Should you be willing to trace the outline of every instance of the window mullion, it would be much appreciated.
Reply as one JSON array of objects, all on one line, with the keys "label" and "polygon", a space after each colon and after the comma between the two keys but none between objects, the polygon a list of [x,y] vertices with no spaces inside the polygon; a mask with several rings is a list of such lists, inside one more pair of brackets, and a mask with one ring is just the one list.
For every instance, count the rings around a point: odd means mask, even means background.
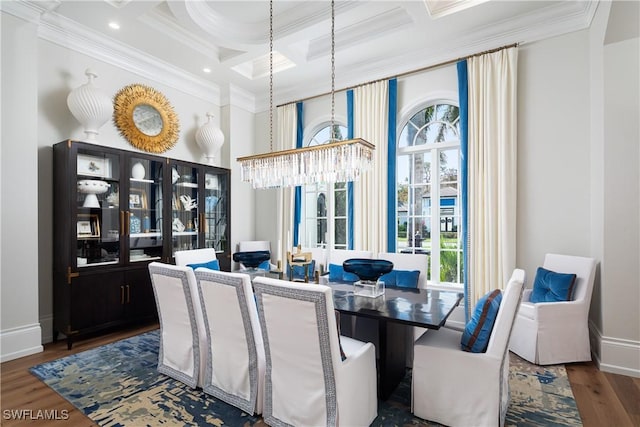
[{"label": "window mullion", "polygon": [[436,149],[431,150],[432,165],[431,178],[432,176],[431,189],[431,237],[431,281],[435,283],[440,283],[440,208],[440,151]]}]

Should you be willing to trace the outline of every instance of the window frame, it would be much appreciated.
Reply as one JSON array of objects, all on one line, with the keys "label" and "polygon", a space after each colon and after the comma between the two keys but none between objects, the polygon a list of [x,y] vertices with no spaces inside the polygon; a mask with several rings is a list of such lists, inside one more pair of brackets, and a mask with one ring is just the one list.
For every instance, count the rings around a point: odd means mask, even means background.
[{"label": "window frame", "polygon": [[[304,247],[314,248],[317,247],[337,249],[348,249],[349,241],[349,209],[346,205],[344,215],[336,215],[336,204],[335,200],[337,192],[345,192],[345,203],[348,204],[348,185],[344,183],[344,189],[336,189],[337,182],[333,184],[324,184],[327,186],[325,194],[326,208],[327,213],[326,217],[308,216],[307,195],[310,193],[315,193],[315,199],[317,203],[318,196],[324,191],[320,191],[317,184],[313,184],[313,191],[308,191],[309,186],[301,185],[301,212],[299,228],[299,236],[298,241]],[[326,228],[327,238],[324,244],[316,242],[307,242],[307,225],[310,220],[315,219],[316,228],[318,223],[318,218],[326,218]],[[310,132],[304,131],[303,146],[308,147],[315,139],[318,134],[326,129],[331,127],[331,120],[324,120],[312,127]],[[345,224],[345,242],[336,244],[335,234],[337,226],[335,222],[339,220],[344,220]],[[343,132],[343,139],[347,139],[347,125],[340,120],[336,119],[333,124],[340,127]],[[316,204],[314,204],[313,210],[316,210]]]},{"label": "window frame", "polygon": [[[401,146],[403,132],[414,116],[430,107],[446,104],[460,108],[458,101],[447,97],[439,97],[427,99],[417,103],[403,114],[398,122],[397,131],[395,159],[396,163],[395,192],[392,196],[395,200],[397,224],[395,228],[396,252],[401,252],[405,248],[398,245],[399,234],[400,208],[398,202],[399,178],[402,166],[399,160],[403,157],[426,153],[430,153],[431,159],[431,171],[435,171],[437,178],[433,179],[428,183],[415,183],[412,171],[405,172],[409,179],[407,183],[407,209],[405,217],[407,222],[407,248],[414,248],[410,242],[409,230],[414,231],[410,224],[416,218],[423,216],[428,219],[430,227],[431,250],[429,256],[429,263],[430,273],[427,283],[430,288],[451,289],[464,289],[464,266],[462,262],[464,251],[462,239],[461,184],[461,142],[459,138],[459,114],[454,122],[447,122],[455,127],[458,139],[454,140],[449,139],[442,142],[416,145]],[[457,274],[459,282],[440,282],[441,251],[440,246],[441,235],[440,222],[442,216],[441,191],[440,152],[457,148],[458,153],[457,176],[457,185],[458,191],[457,200],[454,210],[457,221],[457,249],[452,250],[457,254]],[[426,214],[412,212],[412,190],[418,184],[428,185],[430,189],[430,204],[428,210],[422,209]],[[440,119],[435,119],[423,126],[443,121]],[[431,278],[437,277],[438,281]]]}]

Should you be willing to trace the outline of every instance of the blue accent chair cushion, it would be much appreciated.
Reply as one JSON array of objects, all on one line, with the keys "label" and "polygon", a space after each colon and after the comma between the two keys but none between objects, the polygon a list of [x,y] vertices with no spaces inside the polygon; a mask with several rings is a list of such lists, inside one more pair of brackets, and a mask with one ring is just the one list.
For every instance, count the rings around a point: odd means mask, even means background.
[{"label": "blue accent chair cushion", "polygon": [[461,339],[461,347],[464,351],[476,353],[482,353],[486,351],[491,334],[502,298],[502,290],[496,289],[484,295],[477,303],[471,318],[466,326]]},{"label": "blue accent chair cushion", "polygon": [[576,275],[574,274],[559,273],[539,267],[537,270],[530,299],[532,303],[548,302],[569,301],[572,299],[573,293],[575,287]]},{"label": "blue accent chair cushion", "polygon": [[414,270],[410,271],[406,270],[393,270],[388,273],[381,276],[379,280],[384,282],[386,286],[391,286],[413,288],[417,288],[420,271],[418,270]]},{"label": "blue accent chair cushion", "polygon": [[192,268],[194,270],[201,267],[206,268],[213,270],[220,270],[220,267],[218,259],[203,263],[201,263],[187,264],[187,266]]},{"label": "blue accent chair cushion", "polygon": [[[305,266],[293,265],[292,268],[292,280],[305,280]],[[308,266],[308,278],[309,280],[313,279],[314,275],[315,267],[315,260],[311,260],[311,262]]]},{"label": "blue accent chair cushion", "polygon": [[338,282],[354,282],[359,280],[355,274],[351,273],[345,272],[342,265],[334,264],[329,264],[329,281]]},{"label": "blue accent chair cushion", "polygon": [[266,270],[270,270],[271,266],[270,267],[270,262],[271,261],[267,260],[259,264],[257,268],[260,269]]}]

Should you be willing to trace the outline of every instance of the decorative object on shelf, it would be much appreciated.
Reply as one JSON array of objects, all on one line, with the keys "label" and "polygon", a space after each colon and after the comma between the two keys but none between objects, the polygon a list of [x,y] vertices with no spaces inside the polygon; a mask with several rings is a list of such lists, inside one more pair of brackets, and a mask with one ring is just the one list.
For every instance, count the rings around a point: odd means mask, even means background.
[{"label": "decorative object on shelf", "polygon": [[[261,154],[236,158],[241,167],[241,179],[252,184],[252,188],[277,188],[324,182],[344,182],[357,180],[363,171],[370,169],[373,161],[373,155],[374,145],[360,138],[341,141],[336,141],[335,136],[332,131],[331,142],[322,145],[291,149],[274,152],[273,145],[273,0],[270,0],[270,50],[269,54],[270,98],[269,120],[270,124],[270,152]],[[331,3],[331,130],[335,128],[335,7],[334,0]]]},{"label": "decorative object on shelf", "polygon": [[176,168],[172,168],[172,184],[176,184],[179,179],[180,179],[180,175]]},{"label": "decorative object on shelf", "polygon": [[94,84],[93,80],[98,77],[94,71],[88,68],[85,72],[89,82],[71,91],[67,98],[67,104],[69,109],[72,114],[82,125],[88,141],[97,141],[98,129],[108,121],[113,112],[113,106],[112,101],[109,96],[105,94]]},{"label": "decorative object on shelf", "polygon": [[97,194],[103,194],[108,190],[110,186],[107,182],[98,180],[81,180],[77,182],[78,192],[86,194],[83,204],[83,207],[94,208],[100,208],[100,204],[97,197]]},{"label": "decorative object on shelf", "polygon": [[210,190],[220,189],[219,188],[219,183],[217,175],[213,175],[209,173],[205,174],[205,189]]},{"label": "decorative object on shelf", "polygon": [[192,199],[190,196],[186,195],[182,195],[179,197],[185,211],[190,211],[193,209],[197,208],[197,199]]},{"label": "decorative object on shelf", "polygon": [[181,220],[177,218],[174,218],[172,222],[172,231],[177,232],[181,232],[185,231],[185,227]]},{"label": "decorative object on shelf", "polygon": [[151,227],[150,218],[149,216],[145,214],[143,217],[142,222],[142,231],[145,233],[149,233]]},{"label": "decorative object on shelf", "polygon": [[106,199],[110,206],[115,206],[115,207],[119,206],[119,194],[118,190],[107,195]]},{"label": "decorative object on shelf", "polygon": [[224,142],[225,137],[220,128],[215,125],[212,121],[214,115],[210,112],[207,113],[207,122],[197,130],[195,137],[197,145],[200,147],[208,164],[214,164],[215,155],[217,154]]},{"label": "decorative object on shelf", "polygon": [[343,261],[343,268],[345,272],[354,274],[360,279],[354,283],[354,295],[369,297],[377,297],[385,294],[385,283],[378,280],[382,275],[392,272],[394,264],[388,260],[376,259],[368,259],[354,258]]},{"label": "decorative object on shelf", "polygon": [[121,89],[114,98],[114,106],[113,121],[123,137],[129,141],[133,146],[142,150],[153,153],[162,153],[173,147],[177,141],[179,134],[179,120],[167,98],[161,93],[150,87],[139,84],[132,84]]},{"label": "decorative object on shelf", "polygon": [[137,216],[132,213],[130,215],[130,233],[141,233],[141,220]]},{"label": "decorative object on shelf", "polygon": [[146,172],[144,165],[140,162],[136,162],[132,167],[131,173],[131,177],[135,179],[141,180],[145,178]]}]

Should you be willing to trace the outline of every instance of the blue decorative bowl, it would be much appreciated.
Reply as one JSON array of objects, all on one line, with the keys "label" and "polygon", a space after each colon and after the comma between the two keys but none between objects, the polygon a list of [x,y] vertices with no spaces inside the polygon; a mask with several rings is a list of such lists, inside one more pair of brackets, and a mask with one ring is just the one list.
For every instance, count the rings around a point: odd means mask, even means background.
[{"label": "blue decorative bowl", "polygon": [[237,252],[233,254],[233,261],[241,263],[246,267],[251,268],[257,268],[261,263],[270,259],[270,251],[251,251],[249,252]]},{"label": "blue decorative bowl", "polygon": [[387,260],[375,259],[363,259],[356,258],[343,261],[343,271],[355,274],[360,280],[375,281],[381,276],[393,270],[393,263]]}]

